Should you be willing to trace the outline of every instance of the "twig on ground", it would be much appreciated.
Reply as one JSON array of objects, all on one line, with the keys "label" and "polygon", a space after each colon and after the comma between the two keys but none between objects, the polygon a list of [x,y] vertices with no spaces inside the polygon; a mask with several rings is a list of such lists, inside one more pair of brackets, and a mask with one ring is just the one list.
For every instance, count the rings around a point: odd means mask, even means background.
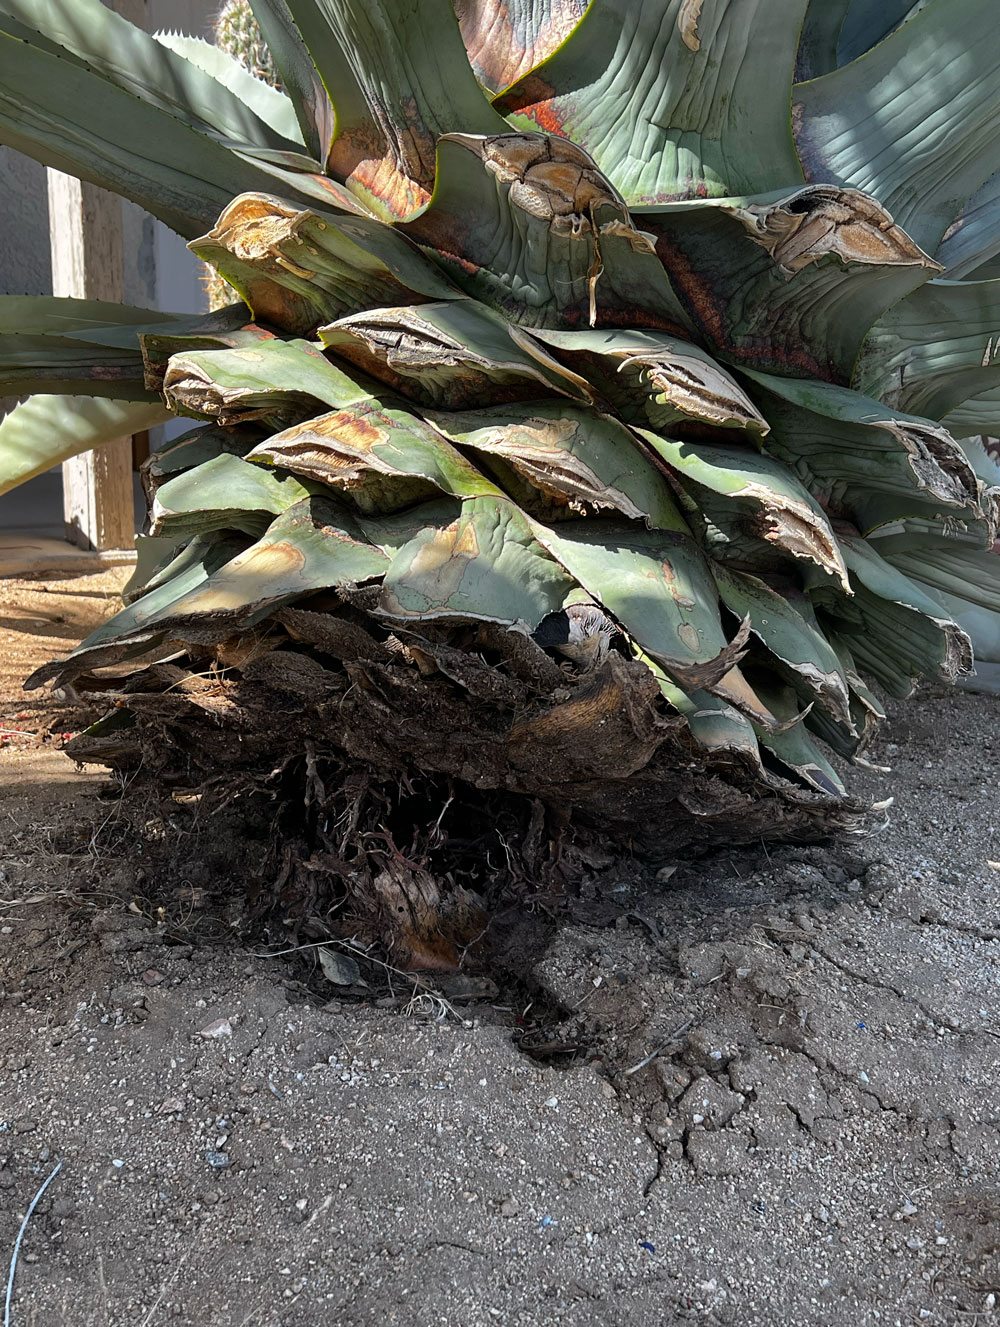
[{"label": "twig on ground", "polygon": [[691,1027],[694,1020],[690,1019],[672,1033],[670,1037],[639,1062],[625,1071],[625,1076],[631,1076],[647,1066],[665,1050],[675,1043],[686,1030]]},{"label": "twig on ground", "polygon": [[15,1240],[10,1266],[6,1290],[4,1321],[4,1327],[10,1327],[10,1319],[11,1303],[16,1267],[22,1240],[31,1217],[38,1203],[62,1166],[61,1160],[56,1165],[39,1189],[30,1203]]}]

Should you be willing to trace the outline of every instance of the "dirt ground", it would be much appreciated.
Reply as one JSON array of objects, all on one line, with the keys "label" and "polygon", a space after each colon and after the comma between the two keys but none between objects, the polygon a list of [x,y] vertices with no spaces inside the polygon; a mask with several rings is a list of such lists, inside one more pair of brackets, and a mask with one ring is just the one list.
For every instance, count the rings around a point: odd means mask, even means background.
[{"label": "dirt ground", "polygon": [[509,978],[423,987],[390,972],[369,994],[332,960],[332,983],[301,953],[265,957],[275,950],[199,911],[199,881],[178,881],[176,912],[150,904],[138,845],[115,832],[119,803],[99,770],[76,771],[58,747],[82,720],[58,697],[23,696],[18,680],[110,612],[121,573],[56,582],[0,582],[0,1293],[18,1230],[38,1188],[61,1165],[27,1223],[13,1285],[9,1321],[17,1327],[269,1327],[554,1324],[660,1327],[688,1321],[745,1325],[1000,1324],[1000,836],[997,832],[1000,698],[930,691],[896,716],[875,754],[893,773],[851,773],[858,793],[896,798],[886,830],[871,838],[805,848],[738,850],[683,864],[659,883],[629,870],[584,892]]}]

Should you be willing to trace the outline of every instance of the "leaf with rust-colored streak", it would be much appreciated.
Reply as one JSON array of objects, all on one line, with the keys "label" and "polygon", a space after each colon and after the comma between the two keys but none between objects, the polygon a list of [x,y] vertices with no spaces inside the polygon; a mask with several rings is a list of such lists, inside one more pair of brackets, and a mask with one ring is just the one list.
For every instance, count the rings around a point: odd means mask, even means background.
[{"label": "leaf with rust-colored streak", "polygon": [[546,615],[584,597],[573,580],[537,540],[530,524],[517,507],[505,498],[479,498],[464,502],[458,517],[444,527],[427,527],[398,552],[386,574],[378,611],[391,619],[418,621],[441,618],[495,622],[525,630],[535,628]]},{"label": "leaf with rust-colored streak", "polygon": [[202,557],[103,623],[67,659],[44,666],[29,678],[31,688],[56,679],[68,680],[86,670],[116,662],[133,646],[147,647],[165,639],[209,639],[215,642],[265,619],[277,608],[320,589],[354,586],[381,576],[390,562],[385,553],[368,541],[360,526],[344,508],[324,498],[310,497],[288,508],[255,543],[232,556],[232,543],[225,539],[206,548]]},{"label": "leaf with rust-colored streak", "polygon": [[481,84],[494,93],[505,89],[551,54],[570,34],[587,7],[587,0],[456,0],[456,9],[465,46],[472,66]]},{"label": "leaf with rust-colored streak", "polygon": [[441,492],[460,498],[500,495],[500,490],[435,430],[413,414],[372,399],[297,424],[254,447],[247,459],[260,465],[276,466],[340,491],[364,512],[379,515]]},{"label": "leaf with rust-colored streak", "polygon": [[655,237],[656,249],[689,313],[710,340],[733,362],[779,373],[814,376],[846,384],[867,328],[889,307],[941,269],[908,238],[879,203],[859,191],[816,185],[780,195],[686,202],[636,214],[636,220]]},{"label": "leaf with rust-colored streak", "polygon": [[808,0],[672,0],[594,0],[563,46],[496,100],[497,107],[519,129],[537,128],[567,136],[591,153],[630,205],[655,205],[681,197],[720,197],[787,187],[802,176],[791,134],[789,100],[798,36]]},{"label": "leaf with rust-colored streak", "polygon": [[288,8],[314,60],[336,110],[336,129],[327,167],[380,216],[388,220],[408,217],[426,202],[434,185],[435,143],[442,134],[461,129],[483,133],[503,132],[503,122],[487,103],[469,64],[451,0],[421,0],[420,5],[392,3],[388,0],[287,0]]},{"label": "leaf with rust-colored streak", "polygon": [[564,328],[613,325],[642,326],[683,332],[689,321],[654,250],[651,238],[636,227],[619,193],[582,148],[561,139],[530,132],[487,137],[453,133],[438,141],[438,179],[431,204],[402,229],[433,253],[458,286],[522,326]]}]

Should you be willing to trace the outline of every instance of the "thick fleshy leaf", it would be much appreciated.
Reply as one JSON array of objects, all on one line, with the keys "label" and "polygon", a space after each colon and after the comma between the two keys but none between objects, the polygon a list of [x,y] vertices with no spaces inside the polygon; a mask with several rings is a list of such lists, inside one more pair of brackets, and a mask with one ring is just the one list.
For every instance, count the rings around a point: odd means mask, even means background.
[{"label": "thick fleshy leaf", "polygon": [[717,361],[693,343],[653,332],[614,330],[570,332],[535,330],[535,336],[545,344],[554,348],[563,360],[593,383],[630,423],[647,423],[660,431],[687,419],[718,428],[742,429],[758,438],[767,432],[768,425],[740,385]]},{"label": "thick fleshy leaf", "polygon": [[267,185],[269,176],[258,166],[232,152],[210,133],[144,101],[81,65],[20,39],[21,25],[0,12],[0,143],[19,150],[47,165],[112,190],[132,200],[187,238],[203,233],[235,195]]},{"label": "thick fleshy leaf", "polygon": [[656,661],[636,648],[634,653],[653,673],[666,702],[684,718],[694,740],[698,746],[725,761],[736,757],[760,772],[761,766],[758,743],[752,723],[746,716],[723,699],[703,690],[685,691],[672,680]]},{"label": "thick fleshy leaf", "polygon": [[132,341],[122,341],[123,345],[138,344],[135,338],[138,329],[170,322],[183,322],[186,316],[104,301],[46,296],[0,296],[0,334],[51,335],[88,340],[88,334],[96,334],[98,343],[102,343],[102,334],[116,326],[133,337]]},{"label": "thick fleshy leaf", "polygon": [[995,523],[996,513],[980,507],[981,486],[962,450],[948,432],[924,419],[897,412],[872,399],[831,384],[795,380],[747,371],[747,375],[765,393],[757,398],[773,428],[763,443],[767,451],[787,463],[829,512],[846,515],[864,532],[908,516],[928,515]]},{"label": "thick fleshy leaf", "polygon": [[304,142],[310,154],[321,163],[326,163],[335,127],[334,111],[315,65],[284,0],[249,0],[250,6],[285,90],[294,106]]},{"label": "thick fleshy leaf", "polygon": [[684,479],[720,495],[752,506],[751,530],[757,536],[797,558],[805,558],[847,586],[847,574],[836,538],[821,507],[786,464],[769,456],[707,442],[674,440],[642,430],[637,430],[656,454]]},{"label": "thick fleshy leaf", "polygon": [[733,196],[790,186],[802,176],[792,139],[788,95],[806,0],[593,0],[582,20],[563,45],[498,99],[497,106],[518,129],[536,128],[570,137],[591,155],[629,204],[658,205],[677,198]]},{"label": "thick fleshy leaf", "polygon": [[150,583],[142,595],[133,597],[128,605],[106,620],[64,659],[53,660],[35,671],[24,684],[26,690],[32,690],[47,682],[69,680],[90,669],[115,663],[137,647],[150,648],[164,639],[160,623],[168,619],[173,603],[204,586],[212,573],[224,565],[239,552],[242,541],[239,537],[207,536],[191,542],[172,557]]},{"label": "thick fleshy leaf", "polygon": [[976,282],[932,281],[888,311],[870,331],[862,349],[854,379],[860,391],[894,403],[902,409],[939,420],[969,399],[1000,386],[1000,280]]},{"label": "thick fleshy leaf", "polygon": [[119,438],[154,427],[171,417],[159,399],[151,400],[139,389],[137,401],[78,395],[36,395],[18,405],[0,421],[0,495],[67,459]]},{"label": "thick fleshy leaf", "polygon": [[210,544],[204,558],[133,602],[90,635],[66,660],[51,663],[36,671],[26,684],[30,689],[47,681],[73,678],[86,669],[114,663],[128,649],[141,644],[146,649],[166,639],[217,641],[267,618],[277,608],[323,588],[351,587],[382,575],[389,561],[384,553],[369,542],[347,512],[324,498],[311,497],[294,505],[276,519],[260,540],[232,557],[233,543],[228,540]]},{"label": "thick fleshy leaf", "polygon": [[427,405],[447,408],[560,395],[588,401],[590,393],[585,382],[560,364],[541,345],[484,306],[468,299],[399,308],[388,308],[350,316],[318,331],[323,344],[364,372]]},{"label": "thick fleshy leaf", "polygon": [[992,175],[969,200],[945,235],[935,254],[936,260],[943,266],[945,279],[956,280],[971,277],[985,278],[988,274],[978,269],[1000,258],[1000,170]]},{"label": "thick fleshy leaf", "polygon": [[1000,105],[1000,44],[996,40],[996,17],[992,7],[977,0],[951,0],[926,5],[866,56],[822,77],[796,86],[793,99],[797,146],[809,179],[857,188],[877,198],[912,239],[926,251],[933,252],[965,203],[1000,166],[1000,136],[995,132]]},{"label": "thick fleshy leaf", "polygon": [[[250,72],[240,61],[217,45],[187,34],[160,31],[154,34],[155,40],[196,66],[231,92],[237,100],[273,129],[283,143],[306,147],[291,99],[284,93]],[[323,168],[319,160],[310,159],[311,170],[318,171]]]},{"label": "thick fleshy leaf", "polygon": [[306,416],[317,401],[336,409],[368,398],[370,391],[331,363],[314,344],[303,340],[283,341],[271,338],[251,347],[180,354],[171,359],[162,386],[167,403],[179,413],[212,418],[225,425],[257,420],[284,424],[290,415]]},{"label": "thick fleshy leaf", "polygon": [[505,89],[552,53],[568,36],[586,9],[588,0],[456,0],[455,6],[468,56],[479,82],[494,93]]},{"label": "thick fleshy leaf", "polygon": [[[218,137],[263,147],[295,148],[297,139],[293,118],[285,127],[294,133],[291,138],[258,113],[250,101],[205,69],[203,61],[195,63],[169,44],[155,38],[97,0],[3,0],[3,12],[38,33],[113,84],[149,104]],[[208,46],[218,66],[228,59],[222,52]],[[280,94],[262,84],[264,96],[284,102]],[[256,83],[248,73],[243,78]]]},{"label": "thick fleshy leaf", "polygon": [[722,601],[739,620],[749,619],[752,633],[760,640],[777,664],[778,672],[794,683],[813,701],[825,708],[835,720],[850,727],[849,688],[838,659],[812,617],[812,609],[805,597],[778,592],[756,577],[713,563],[712,570]]},{"label": "thick fleshy leaf", "polygon": [[311,54],[336,109],[336,131],[327,166],[384,219],[406,218],[427,202],[434,182],[436,141],[441,135],[458,130],[474,133],[503,133],[505,125],[490,107],[469,65],[451,0],[421,0],[420,5],[401,5],[385,0],[286,0],[287,6]]},{"label": "thick fleshy leaf", "polygon": [[636,215],[636,221],[656,236],[656,249],[693,320],[730,360],[772,372],[848,382],[865,331],[884,311],[939,270],[938,265],[917,247],[875,200],[858,191],[813,184],[787,195],[684,203]]},{"label": "thick fleshy leaf", "polygon": [[742,682],[735,667],[742,655],[745,632],[727,643],[717,605],[718,595],[707,562],[688,534],[646,529],[642,525],[603,518],[561,523],[554,529],[535,524],[538,539],[597,602],[607,610],[643,651],[659,663],[684,690],[710,689],[728,700],[744,700]]},{"label": "thick fleshy leaf", "polygon": [[274,475],[231,454],[224,453],[170,479],[157,489],[150,512],[152,535],[192,535],[223,528],[238,529],[257,535],[262,534],[270,523],[270,517],[280,514],[315,491],[315,485],[305,486],[293,475]]},{"label": "thick fleshy leaf", "polygon": [[567,141],[537,133],[507,134],[488,137],[451,133],[438,143],[438,173],[434,194],[427,208],[402,228],[420,244],[430,249],[458,286],[519,324],[530,327],[643,326],[683,332],[689,324],[649,237],[636,228],[621,197],[584,151]]},{"label": "thick fleshy leaf", "polygon": [[239,292],[258,318],[293,334],[304,335],[344,315],[373,308],[460,297],[464,296],[399,233],[369,218],[322,213],[297,208],[272,195],[256,193],[241,196],[227,207],[212,230],[187,246],[216,270]]},{"label": "thick fleshy leaf", "polygon": [[385,577],[377,611],[391,619],[423,621],[445,618],[499,623],[532,631],[544,617],[583,597],[574,581],[537,541],[531,525],[513,502],[503,498],[483,497],[464,502],[459,516],[445,527],[426,527],[397,553]]},{"label": "thick fleshy leaf", "polygon": [[152,390],[161,391],[171,357],[202,350],[253,349],[264,343],[278,340],[273,332],[247,321],[248,312],[243,304],[229,306],[233,311],[230,317],[227,309],[198,319],[191,319],[187,325],[174,325],[164,330],[140,331],[139,338],[145,370],[146,386]]},{"label": "thick fleshy leaf", "polygon": [[953,540],[925,535],[899,534],[872,541],[873,546],[884,559],[935,596],[939,593],[963,599],[996,613],[1000,611],[1000,560],[994,552],[969,548]]},{"label": "thick fleshy leaf", "polygon": [[275,466],[340,491],[365,513],[377,515],[441,493],[462,498],[501,496],[500,490],[428,424],[406,411],[372,398],[302,422],[258,444],[247,457],[259,466]]},{"label": "thick fleshy leaf", "polygon": [[775,716],[781,720],[781,727],[774,732],[759,727],[757,734],[760,744],[768,750],[786,767],[810,786],[826,794],[839,797],[845,794],[845,786],[837,773],[812,740],[803,721],[794,721],[801,712],[794,689],[756,684],[761,698]]},{"label": "thick fleshy leaf", "polygon": [[637,447],[633,434],[614,418],[568,402],[539,402],[506,412],[497,407],[464,413],[432,413],[427,416],[436,429],[455,443],[501,459],[554,504],[568,508],[572,504],[615,509],[624,515],[662,529],[685,529],[663,477]]},{"label": "thick fleshy leaf", "polygon": [[[920,9],[927,0],[850,0],[839,40],[838,64],[846,64],[862,56],[883,40],[913,13]],[[812,0],[813,4],[821,7],[831,0]]]},{"label": "thick fleshy leaf", "polygon": [[89,345],[65,337],[0,333],[0,395],[27,395],[33,392],[100,395],[153,400],[153,394],[145,392],[142,358],[134,337],[131,351]]},{"label": "thick fleshy leaf", "polygon": [[878,554],[870,541],[843,535],[841,542],[856,592],[850,601],[833,602],[826,594],[813,594],[823,611],[836,615],[836,630],[845,637],[860,667],[875,676],[890,694],[905,699],[919,678],[937,676],[949,681],[969,673],[972,666],[972,650],[968,637],[927,593]]}]

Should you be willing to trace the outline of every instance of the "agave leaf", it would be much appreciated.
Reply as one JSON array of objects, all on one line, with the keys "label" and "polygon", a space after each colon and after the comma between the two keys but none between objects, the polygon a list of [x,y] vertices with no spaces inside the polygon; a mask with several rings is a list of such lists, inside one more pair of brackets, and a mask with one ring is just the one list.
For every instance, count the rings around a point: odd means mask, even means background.
[{"label": "agave leaf", "polygon": [[567,327],[640,323],[673,331],[686,330],[687,319],[648,236],[636,229],[620,196],[583,150],[570,142],[537,133],[505,134],[488,137],[454,133],[439,140],[437,181],[430,205],[401,228],[433,253],[458,286],[519,324],[531,327]]},{"label": "agave leaf", "polygon": [[922,7],[924,0],[850,0],[845,21],[840,34],[838,63],[842,65],[861,57],[879,43]]},{"label": "agave leaf", "polygon": [[1000,166],[1000,138],[995,131],[1000,102],[1000,52],[992,7],[975,0],[951,0],[927,5],[862,58],[810,82],[797,85],[793,96],[797,147],[809,179],[858,188],[878,199],[913,240],[927,252],[933,252],[965,203]]},{"label": "agave leaf", "polygon": [[794,689],[755,684],[762,700],[781,722],[781,727],[773,731],[758,727],[757,736],[761,745],[771,752],[782,764],[810,786],[823,793],[840,797],[845,795],[845,786],[836,771],[811,739],[805,726]]},{"label": "agave leaf", "polygon": [[240,196],[227,207],[212,230],[187,246],[211,265],[243,296],[256,318],[272,323],[287,332],[303,335],[342,316],[371,308],[463,297],[461,293],[399,233],[369,218],[337,215],[296,208],[271,195],[258,193]]},{"label": "agave leaf", "polygon": [[137,388],[138,401],[79,395],[36,395],[18,405],[0,421],[0,495],[69,458],[119,438],[156,426],[171,416],[159,399],[149,399]]},{"label": "agave leaf", "polygon": [[702,748],[723,758],[736,756],[760,772],[761,767],[758,743],[753,726],[748,718],[726,701],[704,690],[694,690],[689,693],[672,681],[656,661],[633,646],[635,656],[649,668],[654,675],[664,698],[684,719],[696,743]]},{"label": "agave leaf", "polygon": [[203,425],[166,442],[160,448],[153,450],[143,463],[141,470],[149,498],[158,485],[170,476],[181,473],[223,454],[244,457],[260,438],[259,430],[246,426],[238,428],[225,428],[212,425]]},{"label": "agave leaf", "polygon": [[494,93],[506,88],[553,52],[568,36],[587,7],[587,0],[456,0],[455,6],[469,60],[480,83]]},{"label": "agave leaf", "polygon": [[323,344],[358,368],[427,405],[454,409],[490,401],[530,400],[544,395],[566,395],[582,401],[590,398],[586,383],[559,363],[541,345],[484,306],[468,299],[409,307],[376,310],[347,317],[318,331]]},{"label": "agave leaf", "polygon": [[275,334],[246,320],[249,311],[240,303],[218,313],[191,320],[187,325],[173,326],[165,330],[141,331],[139,335],[147,388],[161,392],[169,363],[173,356],[202,350],[253,349],[267,342],[277,340]]},{"label": "agave leaf", "polygon": [[[198,37],[179,33],[161,31],[154,34],[155,40],[197,67],[231,92],[238,101],[272,129],[281,142],[305,147],[305,141],[296,117],[295,107],[287,95],[251,73],[233,56],[215,44]],[[314,172],[322,170],[320,160],[305,158]]]},{"label": "agave leaf", "polygon": [[[966,278],[985,279],[989,273],[981,269],[1000,257],[1000,171],[993,174],[969,200],[945,235],[935,254],[936,259],[944,269],[944,277],[950,281]],[[996,276],[1000,273],[994,272],[988,275]]]},{"label": "agave leaf", "polygon": [[474,133],[503,133],[505,126],[499,116],[491,109],[469,66],[451,0],[421,0],[420,6],[394,4],[384,0],[287,0],[287,7],[310,52],[336,108],[336,131],[327,167],[384,219],[406,218],[427,202],[434,182],[435,145],[440,135],[461,129]]},{"label": "agave leaf", "polygon": [[976,604],[993,612],[1000,612],[1000,563],[995,553],[961,546],[948,539],[903,534],[872,540],[873,546],[886,561],[936,596],[938,592]]},{"label": "agave leaf", "polygon": [[157,489],[150,513],[152,535],[192,535],[223,528],[243,530],[256,536],[262,534],[270,523],[268,517],[280,514],[315,491],[315,486],[303,484],[293,475],[274,475],[231,454],[223,453],[168,480]]},{"label": "agave leaf", "polygon": [[446,526],[424,528],[394,556],[384,581],[377,611],[391,619],[423,621],[445,618],[501,623],[523,631],[534,629],[544,617],[584,597],[573,580],[536,539],[532,526],[515,505],[505,498],[483,497],[463,502],[460,515]]},{"label": "agave leaf", "polygon": [[801,29],[796,57],[795,82],[807,81],[839,67],[838,52],[841,32],[852,0],[809,0]]},{"label": "agave leaf", "polygon": [[496,106],[518,129],[541,129],[570,137],[592,156],[629,204],[658,205],[682,197],[722,197],[786,187],[802,177],[792,140],[787,92],[792,80],[798,35],[807,0],[593,0],[579,25],[553,54],[497,99]]},{"label": "agave leaf", "polygon": [[279,74],[283,86],[293,104],[305,145],[311,156],[321,163],[326,163],[335,128],[334,111],[315,65],[284,0],[249,0],[250,7]]},{"label": "agave leaf", "polygon": [[849,688],[838,658],[811,617],[811,607],[802,595],[801,613],[789,596],[779,593],[755,576],[735,571],[714,563],[712,570],[722,601],[739,620],[749,619],[751,631],[761,641],[778,665],[778,670],[830,713],[835,720],[850,728],[851,724]]},{"label": "agave leaf", "polygon": [[864,343],[855,376],[859,390],[887,400],[911,412],[939,420],[970,399],[1000,386],[1000,280],[975,282],[932,281],[888,311],[870,331]]},{"label": "agave leaf", "polygon": [[[219,81],[202,63],[194,63],[174,47],[155,38],[97,0],[3,0],[3,14],[25,25],[72,57],[105,79],[146,103],[194,125],[216,137],[266,147],[287,148],[302,144],[291,121],[292,138],[279,130],[240,94],[244,88],[234,89]],[[272,98],[283,100],[280,93],[261,85]],[[227,59],[221,51],[214,50],[220,64]]]},{"label": "agave leaf", "polygon": [[752,528],[755,535],[797,558],[807,559],[848,587],[847,573],[835,536],[821,507],[786,464],[769,456],[709,443],[676,440],[637,430],[655,452],[677,473],[689,480],[722,496],[753,505],[755,509]]},{"label": "agave leaf", "polygon": [[0,143],[26,153],[42,163],[109,189],[131,199],[188,239],[203,232],[236,194],[265,186],[269,177],[258,166],[232,152],[208,132],[142,100],[81,65],[20,39],[21,25],[0,12]]},{"label": "agave leaf", "polygon": [[177,354],[170,360],[162,388],[167,402],[178,413],[212,418],[225,425],[257,420],[284,424],[289,411],[305,416],[316,401],[338,409],[369,397],[368,390],[328,361],[316,346],[306,340],[265,340],[252,347]]},{"label": "agave leaf", "polygon": [[303,422],[257,444],[247,459],[261,466],[276,466],[341,491],[366,513],[379,514],[442,492],[460,498],[502,496],[499,489],[430,426],[406,411],[372,398]]},{"label": "agave leaf", "polygon": [[[198,540],[182,535],[156,537],[140,534],[135,539],[136,564],[131,576],[121,592],[123,604],[128,605],[141,596],[147,588],[152,589],[162,581],[166,572],[179,557],[194,558],[201,546]],[[205,545],[213,541],[209,536]]]},{"label": "agave leaf", "polygon": [[814,184],[792,192],[706,202],[692,201],[638,214],[636,219],[656,237],[656,249],[694,322],[733,361],[773,372],[847,382],[867,328],[889,307],[940,269],[900,228],[880,204],[860,191]]},{"label": "agave leaf", "polygon": [[[891,695],[903,698],[910,694],[917,678],[938,676],[949,682],[971,671],[972,653],[968,636],[945,614],[938,603],[910,579],[880,556],[869,541],[844,535],[841,542],[856,594],[850,602],[852,619],[841,616],[837,629],[847,640],[858,663],[877,678]],[[824,597],[823,609],[843,615],[845,604],[833,605]]]},{"label": "agave leaf", "polygon": [[720,428],[743,429],[757,439],[768,431],[768,425],[739,384],[716,360],[691,342],[641,330],[614,330],[574,331],[535,330],[535,337],[558,351],[563,360],[585,374],[630,423],[649,423],[658,431],[686,419]]},{"label": "agave leaf", "polygon": [[187,316],[104,301],[46,296],[15,296],[0,296],[0,334],[17,333],[28,335],[54,335],[88,340],[88,333],[101,334],[116,325],[124,333],[131,332],[133,340],[122,344],[138,345],[134,338],[137,328],[183,320]]},{"label": "agave leaf", "polygon": [[464,413],[429,413],[427,417],[437,431],[458,445],[502,458],[556,504],[586,503],[598,508],[614,508],[623,515],[663,529],[685,529],[663,478],[636,445],[634,437],[618,420],[584,407],[561,401],[536,403],[509,412],[497,407]]},{"label": "agave leaf", "polygon": [[996,510],[980,507],[981,486],[963,451],[947,431],[924,419],[892,410],[881,403],[835,385],[782,378],[746,370],[747,376],[767,392],[763,409],[773,428],[765,441],[766,450],[787,463],[828,511],[846,514],[864,532],[907,516],[936,515],[995,524]]},{"label": "agave leaf", "polygon": [[727,642],[717,605],[718,597],[706,559],[688,534],[647,529],[634,523],[602,518],[560,523],[556,530],[534,523],[538,539],[593,598],[612,616],[643,651],[657,661],[684,690],[710,690],[741,706],[752,704],[737,668],[746,634],[742,630],[732,643]]},{"label": "agave leaf", "polygon": [[130,604],[95,631],[66,659],[43,666],[27,680],[28,690],[47,681],[71,679],[87,669],[112,664],[137,645],[147,649],[167,639],[215,642],[267,618],[278,608],[321,589],[354,586],[381,576],[389,562],[385,554],[370,543],[348,512],[323,497],[308,497],[279,515],[261,538],[232,557],[234,542],[227,539],[212,543],[202,558]]},{"label": "agave leaf", "polygon": [[88,345],[64,337],[7,333],[0,335],[0,395],[25,395],[36,392],[81,393],[153,400],[153,395],[144,391],[142,360],[136,344],[130,352]]}]

